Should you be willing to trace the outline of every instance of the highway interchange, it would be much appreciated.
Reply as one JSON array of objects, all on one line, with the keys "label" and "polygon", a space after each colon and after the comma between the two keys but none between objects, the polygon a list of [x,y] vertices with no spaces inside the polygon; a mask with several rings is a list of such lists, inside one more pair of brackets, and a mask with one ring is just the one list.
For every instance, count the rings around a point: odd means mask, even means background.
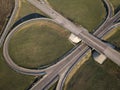
[{"label": "highway interchange", "polygon": [[[107,17],[106,18],[102,25],[93,33],[93,35],[87,32],[87,30],[81,26],[82,27],[77,27],[76,25],[71,22],[54,10],[51,7],[48,3],[47,1],[41,0],[26,0],[35,6],[46,14],[52,18],[52,19],[45,18],[41,18],[33,19],[26,21],[22,23],[17,26],[8,34],[12,21],[19,6],[19,0],[15,0],[15,7],[12,14],[10,19],[0,39],[0,44],[2,47],[2,43],[3,45],[3,54],[6,61],[11,68],[20,73],[29,75],[33,75],[37,76],[44,75],[43,78],[38,81],[30,90],[48,90],[52,84],[59,80],[58,83],[56,90],[62,90],[63,85],[65,80],[67,76],[71,70],[76,64],[76,63],[81,61],[84,56],[86,56],[87,52],[89,52],[91,51],[90,46],[99,52],[104,54],[114,62],[120,66],[120,53],[113,49],[108,46],[99,39],[98,38],[101,38],[101,39],[109,32],[114,28],[120,25],[120,23],[118,23],[118,21],[120,17],[120,11],[115,15],[113,17],[113,10],[112,6],[108,0],[104,0],[105,5],[106,4],[108,11]],[[8,44],[12,36],[16,31],[19,27],[23,26],[29,22],[33,22],[41,20],[42,19],[51,21],[57,24],[62,26],[76,35],[82,39],[84,43],[83,43],[74,49],[65,57],[57,63],[45,69],[39,70],[27,69],[19,66],[14,63],[10,57],[8,51]],[[95,37],[99,37],[97,38]],[[5,40],[5,42],[3,41]],[[3,43],[4,42],[4,45]]]},{"label": "highway interchange", "polygon": [[[78,27],[70,21],[61,15],[50,7],[49,4],[46,3],[47,2],[41,1],[45,3],[39,3],[41,2],[38,0],[32,1],[34,0],[28,0],[29,2],[38,8],[54,20],[54,21],[68,30],[73,33],[85,42],[85,43],[99,52],[104,54],[109,58],[119,65],[120,65],[120,60],[119,62],[120,54],[113,49],[111,48],[107,45],[95,37],[89,33],[88,33],[86,29],[81,26],[82,27]],[[111,18],[110,17],[110,21],[107,25],[104,26],[110,25],[108,24],[113,21],[116,22],[114,21],[118,20],[120,12],[119,11],[116,15]],[[113,54],[114,52],[114,58],[113,56],[112,52]]]}]

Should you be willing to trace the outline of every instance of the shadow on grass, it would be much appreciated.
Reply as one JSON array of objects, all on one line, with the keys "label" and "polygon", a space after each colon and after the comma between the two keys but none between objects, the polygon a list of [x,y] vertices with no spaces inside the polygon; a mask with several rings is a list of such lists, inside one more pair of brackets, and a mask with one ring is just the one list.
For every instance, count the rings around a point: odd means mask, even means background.
[{"label": "shadow on grass", "polygon": [[119,10],[120,12],[120,4],[115,10],[115,15]]},{"label": "shadow on grass", "polygon": [[35,78],[35,79],[31,84],[26,90],[30,90],[40,79],[44,76],[42,76]]},{"label": "shadow on grass", "polygon": [[31,14],[30,14],[26,16],[25,16],[17,21],[12,27],[12,30],[15,26],[19,25],[19,24],[31,19],[38,18],[44,18],[46,17],[37,13],[33,13]]}]

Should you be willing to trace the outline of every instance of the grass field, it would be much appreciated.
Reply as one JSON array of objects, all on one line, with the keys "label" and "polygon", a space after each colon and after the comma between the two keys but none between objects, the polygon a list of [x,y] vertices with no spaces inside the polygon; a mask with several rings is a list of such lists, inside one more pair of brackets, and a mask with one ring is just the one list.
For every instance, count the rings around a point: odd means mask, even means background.
[{"label": "grass field", "polygon": [[88,29],[89,31],[93,31],[93,29],[99,25],[105,17],[106,12],[103,4],[101,0],[86,0],[88,1],[84,0],[48,0],[48,1],[53,7],[55,9],[69,19],[77,24],[81,25]]},{"label": "grass field", "polygon": [[10,15],[11,11],[14,6],[14,0],[0,0],[0,33],[2,29],[7,21],[7,17]]},{"label": "grass field", "polygon": [[25,67],[29,68],[33,68],[42,66],[50,64],[58,60],[55,59],[57,59],[73,47],[73,45],[68,41],[68,37],[70,33],[68,31],[64,31],[64,29],[57,25],[50,22],[45,21],[41,21],[41,22],[34,23],[27,27],[26,28],[27,24],[24,29],[20,29],[19,31],[15,33],[10,42],[9,51],[10,54],[13,60],[18,64]]},{"label": "grass field", "polygon": [[[120,90],[120,67],[119,67],[108,59],[103,65],[100,65],[93,60],[93,58],[90,58],[90,60],[86,62],[83,66],[78,69],[77,73],[73,76],[68,84],[66,89],[64,90]],[[115,45],[119,48],[120,48],[120,28],[116,28],[118,29],[116,33],[110,38],[107,40],[111,43]],[[115,28],[114,30],[116,30]]]},{"label": "grass field", "polygon": [[2,51],[0,48],[0,90],[23,90],[27,89],[32,82],[33,82],[34,78],[35,77],[30,76],[22,75],[10,69],[6,63],[2,55]]}]

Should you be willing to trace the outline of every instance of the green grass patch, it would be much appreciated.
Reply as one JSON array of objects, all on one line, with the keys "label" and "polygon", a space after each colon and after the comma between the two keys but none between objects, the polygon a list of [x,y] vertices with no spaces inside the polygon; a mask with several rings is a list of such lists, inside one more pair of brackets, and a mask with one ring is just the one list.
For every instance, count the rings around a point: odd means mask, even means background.
[{"label": "green grass patch", "polygon": [[94,28],[98,26],[105,17],[105,13],[106,14],[104,6],[102,1],[100,0],[86,0],[88,1],[84,0],[48,0],[48,1],[52,6],[55,10],[59,12],[69,19],[75,23],[79,25],[81,25],[88,29],[90,32],[93,31]]},{"label": "green grass patch", "polygon": [[23,26],[23,29],[18,30],[13,36],[10,42],[9,47],[9,52],[11,57],[18,65],[29,68],[36,68],[41,66],[48,65],[55,62],[60,57],[72,48],[74,46],[68,41],[68,37],[70,33],[59,26],[50,22],[44,21],[40,21],[42,22],[32,23],[31,23],[30,27],[29,25],[27,26],[28,25]]},{"label": "green grass patch", "polygon": [[[115,64],[110,60],[105,61],[105,63],[101,65],[94,61],[93,58],[89,58],[91,59],[89,60],[81,67],[80,68],[76,73],[71,79],[67,86],[66,85],[67,89],[65,90],[120,90],[120,67]],[[117,29],[113,29],[118,31],[113,35],[113,36],[108,39],[109,42],[115,45],[119,48],[120,48],[120,27],[118,27]]]},{"label": "green grass patch", "polygon": [[28,76],[20,74],[10,69],[10,66],[9,68],[5,61],[2,55],[2,51],[0,48],[0,90],[24,90],[28,88],[31,83],[32,83],[35,78],[32,76]]}]

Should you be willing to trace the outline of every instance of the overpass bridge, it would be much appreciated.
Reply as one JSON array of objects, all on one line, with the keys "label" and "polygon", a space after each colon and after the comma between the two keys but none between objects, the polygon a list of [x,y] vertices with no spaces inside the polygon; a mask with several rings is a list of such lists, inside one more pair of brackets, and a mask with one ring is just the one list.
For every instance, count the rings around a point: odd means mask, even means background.
[{"label": "overpass bridge", "polygon": [[[42,11],[49,16],[60,25],[68,30],[73,33],[80,38],[89,46],[93,48],[99,52],[100,53],[102,53],[112,60],[114,62],[120,66],[120,53],[119,53],[115,50],[110,47],[104,43],[99,39],[95,37],[89,33],[88,33],[86,29],[82,27],[78,27],[70,21],[51,8],[47,3],[43,1],[45,3],[40,3],[40,1],[36,0],[32,1],[34,0],[26,0]],[[116,21],[119,17],[120,12],[119,11],[116,15],[111,18],[111,21]]]}]

